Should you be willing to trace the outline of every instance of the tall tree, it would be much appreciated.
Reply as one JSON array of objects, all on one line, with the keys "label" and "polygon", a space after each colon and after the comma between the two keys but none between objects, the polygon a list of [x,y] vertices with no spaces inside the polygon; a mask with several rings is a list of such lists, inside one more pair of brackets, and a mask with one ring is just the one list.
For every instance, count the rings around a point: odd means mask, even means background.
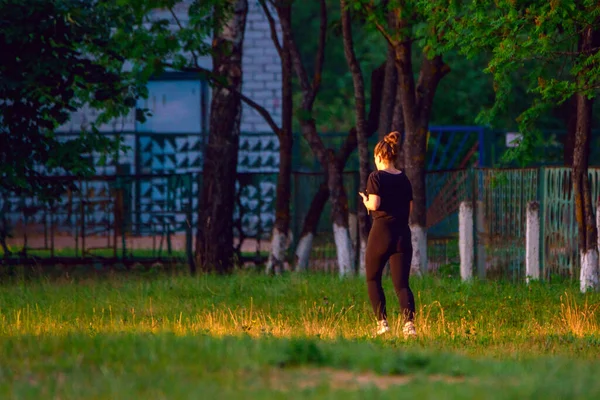
[{"label": "tall tree", "polygon": [[[226,86],[214,86],[212,95],[210,115],[210,134],[204,157],[203,178],[197,235],[196,252],[197,261],[203,270],[225,272],[233,269],[233,220],[235,193],[235,183],[238,158],[241,111],[241,98],[237,93],[241,92],[242,80],[242,52],[248,5],[247,0],[232,0],[231,4],[232,10],[226,23],[215,30],[212,43],[213,72],[226,82]],[[226,7],[215,7],[215,13],[226,13]]]},{"label": "tall tree", "polygon": [[[395,110],[402,115],[393,116],[399,126],[402,119],[404,127],[404,140],[402,148],[404,155],[404,168],[413,186],[414,206],[410,218],[414,252],[412,262],[413,269],[424,272],[427,267],[427,255],[425,165],[427,135],[434,98],[440,80],[451,71],[449,66],[444,62],[439,48],[430,44],[439,42],[442,35],[431,22],[429,14],[417,0],[352,0],[358,9],[362,9],[368,22],[382,34],[393,51],[397,75],[397,85],[396,94],[398,102]],[[423,50],[419,74],[415,81],[413,54],[413,43],[423,41]]]},{"label": "tall tree", "polygon": [[490,121],[509,101],[514,82],[511,78],[514,72],[526,67],[528,71],[525,84],[528,90],[534,97],[532,104],[517,119],[523,138],[516,152],[529,152],[538,132],[536,128],[541,115],[574,97],[575,127],[572,167],[572,179],[575,204],[575,214],[578,227],[580,262],[580,287],[582,291],[599,286],[597,235],[588,176],[588,169],[591,134],[593,100],[598,94],[600,81],[600,4],[593,1],[574,1],[548,2],[541,0],[534,0],[523,3],[507,1],[483,0],[471,3],[467,2],[442,0],[427,2],[423,1],[424,5],[438,17],[438,28],[446,31],[449,45],[459,47],[465,54],[472,55],[488,52],[491,58],[486,69],[494,78],[496,96],[494,105],[482,115],[482,120]]},{"label": "tall tree", "polygon": [[302,93],[301,109],[298,114],[301,131],[326,173],[332,208],[332,220],[334,236],[336,245],[339,274],[344,275],[350,273],[353,268],[353,246],[349,236],[348,221],[347,196],[344,189],[342,173],[336,160],[334,151],[327,149],[318,133],[315,120],[312,114],[315,100],[320,88],[325,52],[327,25],[327,8],[325,0],[320,0],[320,20],[319,41],[313,78],[310,79],[297,47],[296,41],[293,35],[289,10],[293,5],[286,1],[277,2],[276,6],[284,38],[290,49],[292,64],[301,87]]}]

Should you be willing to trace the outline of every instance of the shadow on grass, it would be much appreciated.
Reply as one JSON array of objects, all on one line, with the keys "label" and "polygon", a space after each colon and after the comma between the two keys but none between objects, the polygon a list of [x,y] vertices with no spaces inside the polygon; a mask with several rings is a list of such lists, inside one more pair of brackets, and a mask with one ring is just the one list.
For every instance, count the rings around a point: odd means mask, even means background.
[{"label": "shadow on grass", "polygon": [[[261,394],[304,389],[307,398],[319,398],[334,391],[386,390],[401,386],[408,390],[405,394],[433,396],[444,394],[444,398],[464,398],[468,396],[491,398],[596,398],[600,393],[600,383],[597,378],[600,368],[596,362],[561,357],[513,358],[508,359],[472,358],[460,354],[412,348],[395,348],[378,343],[347,340],[321,341],[309,338],[283,339],[242,336],[217,338],[206,335],[182,336],[167,333],[153,334],[102,334],[83,333],[63,336],[16,336],[4,338],[0,343],[0,359],[5,360],[0,371],[0,393],[25,394],[19,398],[36,398],[26,395],[34,384],[43,393],[69,398],[83,395],[98,398],[121,398],[144,395],[152,387],[150,398],[189,398],[191,393],[229,398],[245,393]],[[61,387],[57,382],[61,380],[66,383]]]}]

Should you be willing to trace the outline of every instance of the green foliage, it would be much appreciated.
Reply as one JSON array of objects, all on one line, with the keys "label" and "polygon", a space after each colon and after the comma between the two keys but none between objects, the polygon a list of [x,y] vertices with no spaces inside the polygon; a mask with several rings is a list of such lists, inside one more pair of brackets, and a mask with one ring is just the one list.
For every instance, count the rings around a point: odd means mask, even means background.
[{"label": "green foliage", "polygon": [[118,0],[118,8],[119,14],[111,21],[114,29],[113,39],[118,43],[120,53],[125,55],[132,65],[132,72],[143,85],[153,76],[158,76],[167,69],[174,70],[195,70],[198,66],[198,58],[212,54],[211,38],[214,31],[219,29],[231,12],[231,2],[226,0],[197,0],[190,2],[178,0]]},{"label": "green foliage", "polygon": [[[524,158],[524,162],[531,158],[535,144],[542,139],[539,131],[542,117],[577,93],[583,93],[589,97],[595,97],[600,86],[600,52],[596,49],[589,53],[579,52],[577,45],[583,27],[590,26],[596,30],[600,29],[599,6],[597,2],[553,1],[540,0],[524,2],[485,0],[470,2],[455,0],[440,0],[436,1],[421,1],[426,10],[437,17],[436,29],[443,32],[446,40],[441,49],[455,49],[472,58],[485,54],[489,56],[485,70],[493,78],[495,98],[493,104],[480,115],[478,122],[490,124],[513,103],[513,93],[516,85],[523,84],[531,99],[527,107],[521,111],[517,121],[519,130],[525,135],[523,145],[508,153],[509,159]],[[521,82],[515,79],[517,75]]]},{"label": "green foliage", "polygon": [[114,154],[121,145],[98,134],[95,124],[77,138],[69,140],[59,140],[54,133],[56,128],[68,121],[70,113],[86,105],[101,112],[96,124],[104,123],[113,118],[128,113],[130,104],[139,93],[138,88],[122,71],[124,60],[114,49],[108,22],[114,15],[114,10],[88,1],[68,0],[51,1],[35,0],[25,2],[14,0],[1,0],[0,5],[0,43],[4,56],[0,68],[0,112],[2,116],[0,136],[0,189],[12,191],[26,195],[36,195],[44,199],[54,199],[65,187],[58,181],[49,183],[41,178],[38,166],[44,166],[49,173],[62,169],[71,174],[82,176],[91,174],[94,170],[83,155],[95,152]]}]

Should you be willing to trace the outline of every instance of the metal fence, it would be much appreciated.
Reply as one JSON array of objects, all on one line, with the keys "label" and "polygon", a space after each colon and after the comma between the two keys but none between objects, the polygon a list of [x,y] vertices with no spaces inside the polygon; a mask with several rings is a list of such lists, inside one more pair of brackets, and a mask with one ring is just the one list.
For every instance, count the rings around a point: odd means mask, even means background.
[{"label": "metal fence", "polygon": [[[71,180],[76,189],[67,192],[60,201],[50,205],[33,198],[16,198],[4,194],[0,199],[0,221],[13,226],[13,238],[8,241],[15,253],[11,259],[4,258],[3,263],[77,263],[101,260],[106,263],[114,262],[171,260],[188,262],[191,256],[195,223],[198,206],[198,189],[201,185],[201,173],[172,174],[104,175],[84,180],[65,177],[48,177],[52,179]],[[483,263],[489,277],[500,277],[521,281],[524,275],[525,213],[527,201],[540,201],[541,231],[540,252],[544,277],[548,279],[554,275],[578,277],[579,268],[578,243],[570,169],[545,167],[525,169],[468,169],[431,172],[426,175],[429,270],[435,270],[444,266],[459,264],[458,239],[458,212],[461,201],[472,202],[475,210],[476,254],[478,263]],[[274,204],[277,173],[239,173],[237,182],[234,230],[237,238],[236,247],[239,259],[264,257],[274,220]],[[319,173],[294,172],[292,178],[291,227],[297,240],[312,199],[324,177]],[[321,216],[311,256],[320,269],[335,269],[336,259],[330,217],[330,207],[328,203]],[[349,196],[349,213],[355,214],[358,203],[352,194],[358,190],[358,173],[347,171],[344,175],[344,187]],[[600,197],[600,168],[590,168],[589,174],[595,208]],[[152,196],[146,195],[149,190],[157,192]],[[351,231],[356,232],[357,226],[351,226]],[[349,224],[357,224],[354,217]]]},{"label": "metal fence", "polygon": [[477,234],[476,241],[480,244],[478,248],[481,253],[479,260],[484,263],[488,276],[500,276],[515,280],[524,278],[525,242],[525,223],[527,202],[538,199],[538,169],[505,169],[501,170],[487,169],[477,171],[477,193],[476,214],[480,213],[480,223],[476,230]]},{"label": "metal fence", "polygon": [[[14,237],[8,241],[19,256],[13,262],[22,262],[24,258],[38,262],[46,262],[103,258],[107,260],[172,259],[186,262],[191,256],[193,229],[197,225],[205,136],[194,134],[126,132],[116,134],[129,148],[101,166],[98,154],[90,154],[90,162],[96,166],[98,176],[82,180],[54,175],[48,179],[72,180],[76,189],[68,192],[55,204],[48,205],[35,198],[22,198],[9,193],[0,193],[0,231],[12,227]],[[522,279],[524,267],[525,208],[528,201],[539,200],[541,207],[541,259],[546,279],[554,274],[578,276],[577,232],[569,168],[541,167],[526,169],[463,168],[431,171],[426,174],[426,184],[429,269],[434,270],[446,265],[458,265],[458,212],[461,201],[473,202],[478,223],[476,227],[477,261],[485,265],[489,275],[515,279]],[[240,137],[240,147],[234,220],[235,246],[239,257],[264,258],[275,217],[275,199],[279,154],[279,142],[273,134],[245,134]],[[476,161],[480,166],[493,158],[482,144],[487,132],[478,127],[431,127],[426,165],[432,169],[462,167]],[[294,146],[291,206],[291,230],[297,240],[313,197],[324,178],[320,166],[298,135]],[[330,206],[327,202],[320,219],[312,257],[322,267],[334,269],[336,261],[330,216]],[[343,178],[351,216],[357,212],[359,185],[357,155],[355,151],[349,159]],[[596,202],[600,194],[600,169],[591,167],[592,198]],[[345,140],[345,134],[323,135],[327,145],[336,148]],[[356,218],[350,218],[350,230],[356,235]]]}]

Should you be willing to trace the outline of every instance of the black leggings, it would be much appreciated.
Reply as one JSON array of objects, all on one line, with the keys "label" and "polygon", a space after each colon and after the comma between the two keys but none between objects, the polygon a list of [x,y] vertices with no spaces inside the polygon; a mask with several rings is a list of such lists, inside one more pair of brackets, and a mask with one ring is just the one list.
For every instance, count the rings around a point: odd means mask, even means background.
[{"label": "black leggings", "polygon": [[387,319],[386,301],[382,285],[382,273],[387,262],[389,259],[392,280],[396,294],[399,300],[405,322],[413,321],[415,310],[414,296],[409,286],[409,280],[412,257],[411,233],[408,227],[400,227],[384,220],[379,219],[374,221],[368,240],[365,259],[366,263],[366,273],[368,293],[374,312],[379,320]]}]

